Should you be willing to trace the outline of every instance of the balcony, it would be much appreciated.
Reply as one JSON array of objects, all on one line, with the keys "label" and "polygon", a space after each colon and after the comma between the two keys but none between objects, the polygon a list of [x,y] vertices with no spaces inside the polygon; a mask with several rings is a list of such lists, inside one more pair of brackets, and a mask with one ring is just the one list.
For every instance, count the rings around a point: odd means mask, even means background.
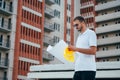
[{"label": "balcony", "polygon": [[50,45],[54,45],[53,39],[51,37],[45,36],[44,35],[44,40],[43,40],[45,45],[48,45],[46,46]]},{"label": "balcony", "polygon": [[81,4],[81,9],[89,7],[94,6],[94,2],[92,1],[88,1],[86,2]]},{"label": "balcony", "polygon": [[54,58],[52,55],[45,50],[43,50],[43,59],[48,60],[53,60]]},{"label": "balcony", "polygon": [[47,6],[45,6],[45,16],[48,18],[53,18],[54,16],[54,11],[50,8]]},{"label": "balcony", "polygon": [[89,18],[94,17],[94,13],[93,12],[89,12],[87,13],[81,14],[81,16],[83,16],[85,18]]},{"label": "balcony", "polygon": [[120,30],[120,24],[113,24],[115,25],[110,25],[102,27],[103,26],[96,28],[96,33],[98,34],[110,32],[116,31]]},{"label": "balcony", "polygon": [[100,4],[95,6],[95,11],[98,11],[107,9],[116,7],[120,5],[120,4],[119,0],[115,0],[117,1],[106,2],[108,3]]},{"label": "balcony", "polygon": [[4,41],[0,41],[0,50],[5,50],[5,51],[10,49],[10,41],[8,41],[2,40]]},{"label": "balcony", "polygon": [[5,69],[9,68],[8,67],[8,61],[9,63],[8,59],[2,58],[0,61],[0,68]]},{"label": "balcony", "polygon": [[6,33],[11,32],[11,27],[12,27],[11,23],[9,24],[8,25],[6,21],[4,25],[0,24],[0,32]]},{"label": "balcony", "polygon": [[89,28],[94,29],[94,23],[88,23],[85,25]]},{"label": "balcony", "polygon": [[120,17],[120,12],[115,12],[113,13],[112,13],[104,15],[96,16],[95,19],[96,22],[100,22],[110,20],[115,19]]},{"label": "balcony", "polygon": [[[10,5],[3,2],[0,2],[0,13],[5,15],[8,16],[12,15],[13,10],[12,9],[12,4]],[[6,4],[6,5],[5,6],[5,4]]]},{"label": "balcony", "polygon": [[53,24],[46,22],[45,21],[44,29],[45,31],[50,32],[54,31],[54,24]]},{"label": "balcony", "polygon": [[101,46],[99,45],[106,45],[111,44],[120,43],[120,36],[113,36],[115,37],[111,37],[102,39],[98,39],[97,44],[97,45]]},{"label": "balcony", "polygon": [[54,0],[45,0],[45,3],[49,5],[51,5],[55,3]]},{"label": "balcony", "polygon": [[104,51],[99,51],[96,53],[96,57],[99,58],[108,57],[119,56],[120,54],[120,49],[116,49],[112,50]]}]

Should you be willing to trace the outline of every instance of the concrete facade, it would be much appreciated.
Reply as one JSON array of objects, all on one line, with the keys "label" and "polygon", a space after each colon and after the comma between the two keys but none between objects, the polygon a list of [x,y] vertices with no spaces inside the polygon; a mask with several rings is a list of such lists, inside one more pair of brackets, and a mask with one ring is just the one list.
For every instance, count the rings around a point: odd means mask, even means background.
[{"label": "concrete facade", "polygon": [[[120,5],[119,0],[111,0],[107,1],[107,0],[105,1],[96,1],[95,11],[96,13],[95,22],[96,20],[96,32],[98,40],[98,49],[96,57],[97,57],[97,61],[103,62],[110,61],[120,61],[120,56],[119,58],[120,52],[120,39],[119,41],[120,35],[120,27],[119,29],[120,22],[120,18],[119,20],[120,16],[119,17],[120,13]],[[103,6],[105,7],[100,7]]]},{"label": "concrete facade", "polygon": [[12,80],[13,67],[14,51],[15,36],[16,28],[15,30],[16,26],[16,18],[17,10],[13,8],[13,4],[15,8],[16,6],[17,8],[17,0],[0,0],[0,79],[3,80],[7,80],[9,78],[11,80]]}]

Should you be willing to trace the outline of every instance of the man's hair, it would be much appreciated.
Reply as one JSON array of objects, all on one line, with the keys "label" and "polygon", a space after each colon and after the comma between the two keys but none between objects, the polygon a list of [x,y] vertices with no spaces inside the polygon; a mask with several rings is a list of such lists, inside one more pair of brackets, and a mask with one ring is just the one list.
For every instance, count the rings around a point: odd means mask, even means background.
[{"label": "man's hair", "polygon": [[82,16],[78,16],[74,18],[74,22],[75,20],[79,20],[81,22],[85,22],[85,20]]}]

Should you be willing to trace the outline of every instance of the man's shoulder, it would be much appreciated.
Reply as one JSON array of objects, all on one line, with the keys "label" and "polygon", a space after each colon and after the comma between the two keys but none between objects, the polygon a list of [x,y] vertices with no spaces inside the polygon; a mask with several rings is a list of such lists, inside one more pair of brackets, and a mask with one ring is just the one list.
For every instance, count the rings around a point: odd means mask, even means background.
[{"label": "man's shoulder", "polygon": [[88,33],[90,34],[91,33],[95,34],[95,31],[88,29]]}]

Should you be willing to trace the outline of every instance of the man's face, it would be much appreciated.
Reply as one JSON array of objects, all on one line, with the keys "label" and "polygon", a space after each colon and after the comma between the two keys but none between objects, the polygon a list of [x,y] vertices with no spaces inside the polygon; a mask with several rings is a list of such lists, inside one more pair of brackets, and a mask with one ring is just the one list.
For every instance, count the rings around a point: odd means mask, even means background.
[{"label": "man's face", "polygon": [[75,20],[73,23],[75,28],[79,31],[81,31],[83,26],[82,27],[82,23],[78,20]]}]

